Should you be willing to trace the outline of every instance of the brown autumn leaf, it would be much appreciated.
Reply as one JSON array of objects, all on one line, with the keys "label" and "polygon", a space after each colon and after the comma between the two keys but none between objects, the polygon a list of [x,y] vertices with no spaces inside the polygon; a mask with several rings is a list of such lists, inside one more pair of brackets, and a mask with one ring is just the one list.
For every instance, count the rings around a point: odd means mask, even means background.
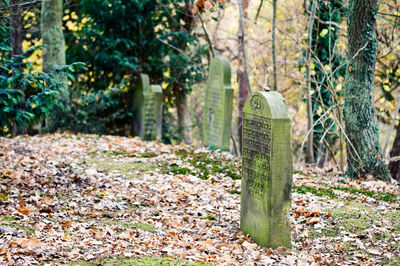
[{"label": "brown autumn leaf", "polygon": [[49,204],[51,203],[51,199],[48,197],[43,197],[42,199],[44,203]]},{"label": "brown autumn leaf", "polygon": [[213,5],[210,1],[210,0],[206,1],[204,3],[204,9],[206,10],[210,10]]},{"label": "brown autumn leaf", "polygon": [[314,217],[313,218],[309,218],[306,223],[309,225],[311,225],[316,224],[320,222],[320,218]]},{"label": "brown autumn leaf", "polygon": [[213,240],[212,242],[212,239],[206,239],[205,241],[205,245],[209,245],[212,244]]},{"label": "brown autumn leaf", "polygon": [[10,246],[14,246],[16,245],[23,249],[26,249],[31,250],[36,248],[40,248],[42,246],[42,242],[35,238],[30,238],[28,239],[24,238],[20,238],[13,241],[12,240],[9,244]]},{"label": "brown autumn leaf", "polygon": [[28,215],[30,213],[30,209],[27,207],[23,205],[19,207],[18,206],[17,211],[25,215]]},{"label": "brown autumn leaf", "polygon": [[71,226],[72,225],[72,221],[63,221],[59,223],[61,224],[63,228],[67,228]]}]

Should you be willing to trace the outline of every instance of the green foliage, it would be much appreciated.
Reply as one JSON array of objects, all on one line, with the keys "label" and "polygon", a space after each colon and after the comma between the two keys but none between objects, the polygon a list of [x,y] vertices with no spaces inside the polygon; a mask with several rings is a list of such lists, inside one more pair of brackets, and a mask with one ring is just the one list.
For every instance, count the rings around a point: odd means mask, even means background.
[{"label": "green foliage", "polygon": [[[0,135],[4,135],[12,133],[12,131],[22,130],[28,126],[33,122],[52,114],[53,109],[60,106],[57,100],[57,95],[65,89],[65,85],[57,81],[56,75],[66,75],[71,78],[73,78],[71,73],[83,68],[83,64],[78,63],[67,66],[55,66],[54,70],[50,73],[34,72],[30,63],[23,60],[40,47],[33,47],[21,55],[10,57],[11,51],[8,40],[3,39],[0,45],[0,107]],[[4,27],[0,27],[2,32],[7,29]]]},{"label": "green foliage", "polygon": [[[313,122],[318,121],[321,117],[331,106],[335,104],[335,97],[341,93],[334,90],[339,83],[339,78],[344,76],[345,70],[343,67],[343,58],[338,54],[336,44],[339,37],[339,26],[344,15],[344,2],[341,0],[335,0],[333,1],[320,1],[316,9],[316,15],[312,32],[312,60],[315,66],[311,84],[312,92],[312,98]],[[326,131],[330,128],[330,133],[327,134],[325,138],[330,145],[338,138],[333,134],[335,127],[333,119],[329,118],[325,120],[321,119],[314,127],[314,133],[313,137],[315,150],[316,151],[315,158],[318,158],[318,149],[322,152],[321,148],[325,145],[321,141],[322,137]]]},{"label": "green foliage", "polygon": [[[70,116],[64,122],[64,126],[77,131],[125,135],[129,135],[133,116],[132,110],[133,106],[134,85],[139,74],[144,73],[148,74],[152,84],[162,84],[164,97],[169,108],[180,94],[175,92],[177,82],[181,85],[179,89],[186,93],[191,89],[192,84],[202,79],[200,59],[196,40],[183,20],[187,18],[194,19],[183,10],[186,6],[187,1],[173,2],[166,0],[156,1],[120,0],[111,2],[103,0],[83,0],[73,2],[65,7],[70,13],[75,12],[78,17],[72,21],[78,25],[74,30],[66,24],[73,19],[64,21],[67,50],[67,62],[80,61],[86,62],[89,70],[87,74],[78,77],[79,83],[71,85],[72,103]],[[169,142],[177,136],[171,123],[171,115],[168,110],[164,113],[163,136],[163,142]]]}]

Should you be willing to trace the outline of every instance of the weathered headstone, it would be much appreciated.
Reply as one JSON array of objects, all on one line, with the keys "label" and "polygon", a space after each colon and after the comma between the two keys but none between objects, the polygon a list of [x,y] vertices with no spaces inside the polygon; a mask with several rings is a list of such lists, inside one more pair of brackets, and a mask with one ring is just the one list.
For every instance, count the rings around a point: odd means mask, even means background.
[{"label": "weathered headstone", "polygon": [[133,104],[134,106],[134,110],[133,129],[134,135],[139,136],[145,140],[150,140],[161,139],[162,110],[163,106],[162,99],[162,88],[158,85],[150,85],[149,81],[149,77],[145,74],[140,74],[140,75],[135,87],[134,100]]},{"label": "weathered headstone", "polygon": [[241,191],[241,219],[240,227],[242,232],[250,235],[255,242],[264,247],[275,247],[282,246],[291,247],[291,228],[289,220],[289,210],[291,202],[292,174],[291,122],[285,102],[282,96],[276,92],[263,92],[252,93],[247,100],[244,108],[243,117],[242,172]]},{"label": "weathered headstone", "polygon": [[232,115],[232,110],[233,90],[231,86],[231,71],[229,61],[222,57],[216,56],[218,57],[213,58],[210,65],[209,74],[205,97],[203,127],[203,143],[206,145],[212,145],[219,149],[226,150],[230,150],[231,123]]}]

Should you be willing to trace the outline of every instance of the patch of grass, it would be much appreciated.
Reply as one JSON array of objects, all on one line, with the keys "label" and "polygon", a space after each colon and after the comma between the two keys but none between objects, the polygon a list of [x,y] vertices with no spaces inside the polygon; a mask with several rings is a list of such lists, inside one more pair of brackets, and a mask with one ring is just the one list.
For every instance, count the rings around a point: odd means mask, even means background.
[{"label": "patch of grass", "polygon": [[189,174],[197,176],[201,179],[206,180],[212,175],[218,173],[222,173],[231,178],[235,180],[240,178],[240,169],[237,169],[234,164],[234,160],[226,161],[221,161],[221,159],[215,159],[208,153],[194,153],[189,150],[185,149],[180,149],[174,153],[181,158],[191,165],[195,170],[191,170],[187,168],[182,168],[176,165],[171,165],[165,164],[161,165],[165,173],[171,172],[177,174]]},{"label": "patch of grass", "polygon": [[397,266],[400,265],[400,257],[392,257],[391,259],[385,258],[381,259],[380,264],[385,265],[393,266]]},{"label": "patch of grass", "polygon": [[338,197],[334,194],[333,190],[343,191],[353,195],[366,195],[366,196],[374,198],[374,199],[389,202],[396,202],[398,198],[398,195],[387,193],[380,193],[366,190],[362,190],[354,188],[346,187],[319,188],[312,187],[308,186],[293,186],[292,192],[293,191],[301,194],[305,194],[308,192],[318,196],[327,196],[333,198],[334,198]]},{"label": "patch of grass", "polygon": [[[311,227],[310,230],[310,238],[327,237],[335,237],[339,235],[341,231],[359,233],[373,226],[376,226],[376,222],[384,219],[390,222],[394,229],[392,232],[385,232],[380,235],[375,237],[374,241],[383,241],[387,243],[393,242],[392,234],[400,234],[400,212],[394,210],[386,212],[382,215],[376,211],[375,207],[363,203],[350,201],[346,202],[344,207],[331,210],[333,223],[329,223],[324,227],[318,230]],[[400,245],[391,245],[391,250],[395,251]],[[386,225],[380,225],[384,227]]]},{"label": "patch of grass", "polygon": [[216,215],[210,214],[205,215],[207,216],[200,217],[200,219],[205,220],[215,221],[218,219],[214,216]]},{"label": "patch of grass", "polygon": [[228,193],[233,194],[239,194],[240,196],[241,192],[241,191],[234,189],[230,189],[232,190],[228,190]]},{"label": "patch of grass", "polygon": [[321,188],[316,188],[308,186],[293,186],[292,191],[302,194],[306,194],[308,192],[318,196],[322,196],[335,197],[335,195],[332,188],[327,189]]},{"label": "patch of grass", "polygon": [[321,228],[321,232],[317,232],[316,230],[311,230],[310,233],[310,238],[328,237],[335,237],[339,235],[340,234],[339,230],[340,232],[339,228],[332,228],[326,227],[328,228]]},{"label": "patch of grass", "polygon": [[137,222],[133,224],[133,228],[134,227],[141,230],[150,232],[152,233],[156,232],[156,228],[153,226],[145,223]]},{"label": "patch of grass", "polygon": [[17,218],[13,217],[11,217],[7,216],[3,218],[3,221],[7,222],[11,222],[17,220]]},{"label": "patch of grass", "polygon": [[72,198],[68,196],[67,195],[58,193],[57,196],[59,200],[63,201],[67,201]]},{"label": "patch of grass", "polygon": [[121,266],[136,265],[144,265],[153,266],[160,265],[171,266],[175,265],[182,266],[186,265],[191,266],[212,265],[210,264],[198,263],[185,260],[177,258],[165,257],[150,257],[147,256],[139,258],[125,258],[121,257],[113,258],[107,258],[90,261],[86,261],[70,262],[66,265],[80,265],[84,266],[91,265],[117,265]]},{"label": "patch of grass", "polygon": [[124,228],[129,229],[133,228],[138,229],[145,231],[147,231],[153,233],[157,231],[155,227],[149,224],[140,222],[136,222],[132,221],[132,222],[114,219],[108,216],[103,216],[102,219],[84,219],[85,221],[89,223],[94,221],[96,225],[118,225]]},{"label": "patch of grass", "polygon": [[182,168],[175,166],[174,166],[170,169],[170,173],[171,172],[175,174],[190,174],[194,175],[196,173],[194,173],[188,168]]},{"label": "patch of grass", "polygon": [[35,230],[34,232],[34,229],[27,227],[18,225],[14,225],[16,229],[20,230],[25,231],[26,235],[29,236],[33,234],[34,234]]},{"label": "patch of grass", "polygon": [[[123,163],[109,161],[98,159],[89,159],[85,161],[89,165],[93,165],[100,169],[104,170],[109,172],[118,171],[130,178],[140,178],[144,173],[152,168],[152,166],[150,165],[139,162]],[[139,175],[138,175],[134,173],[135,171],[139,171]]]},{"label": "patch of grass", "polygon": [[347,192],[352,194],[359,195],[365,195],[374,198],[378,200],[390,202],[396,202],[397,196],[398,195],[387,193],[379,193],[371,191],[366,190],[362,190],[354,188],[344,187],[334,187],[333,189]]},{"label": "patch of grass", "polygon": [[158,154],[153,152],[147,152],[140,154],[140,157],[145,158],[150,158],[158,156]]}]

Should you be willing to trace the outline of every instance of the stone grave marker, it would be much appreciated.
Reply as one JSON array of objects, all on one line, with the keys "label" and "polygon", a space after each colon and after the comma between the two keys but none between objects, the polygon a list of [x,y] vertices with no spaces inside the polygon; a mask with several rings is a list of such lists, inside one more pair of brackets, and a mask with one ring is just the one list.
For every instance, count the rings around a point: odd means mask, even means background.
[{"label": "stone grave marker", "polygon": [[206,145],[212,145],[218,149],[229,150],[230,148],[231,126],[232,112],[233,90],[231,86],[231,68],[228,60],[222,57],[218,56],[213,58],[210,65],[209,74],[206,90],[203,117],[203,143]]},{"label": "stone grave marker", "polygon": [[291,202],[292,174],[291,122],[285,101],[278,92],[253,92],[247,100],[243,112],[242,176],[241,185],[241,212],[240,229],[245,234],[249,234],[256,243],[262,246],[274,248],[280,246],[291,247],[291,228],[289,220],[289,210]]},{"label": "stone grave marker", "polygon": [[140,74],[139,78],[136,84],[134,95],[134,112],[133,127],[134,135],[139,136],[145,140],[152,140],[161,139],[161,130],[163,105],[162,100],[162,88],[158,85],[150,85],[148,75],[144,74]]}]

